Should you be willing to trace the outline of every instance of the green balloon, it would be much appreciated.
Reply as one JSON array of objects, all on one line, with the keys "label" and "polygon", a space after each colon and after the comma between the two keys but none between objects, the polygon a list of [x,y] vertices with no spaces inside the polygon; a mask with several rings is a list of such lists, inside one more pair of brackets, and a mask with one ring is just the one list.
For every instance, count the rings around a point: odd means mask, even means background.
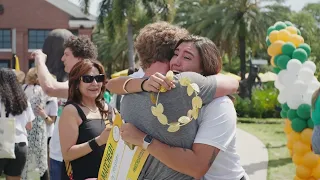
[{"label": "green balloon", "polygon": [[276,67],[274,67],[273,70],[274,73],[278,74],[281,70],[280,68]]},{"label": "green balloon", "polygon": [[281,105],[283,110],[286,111],[288,111],[290,109],[288,105],[286,104],[288,103],[285,103]]},{"label": "green balloon", "polygon": [[308,56],[310,56],[311,50],[311,48],[308,44],[304,43],[302,44],[301,44],[297,47],[300,48],[304,49],[307,53]]},{"label": "green balloon", "polygon": [[307,60],[308,56],[306,51],[305,50],[301,48],[298,48],[293,52],[292,57],[293,59],[297,59],[303,63]]},{"label": "green balloon", "polygon": [[281,57],[281,53],[280,55],[276,55],[274,58],[274,63],[276,66],[277,68],[278,66],[279,57]]},{"label": "green balloon", "polygon": [[301,118],[305,120],[308,120],[310,117],[311,110],[311,106],[307,104],[302,104],[298,107],[297,111],[297,115]]},{"label": "green balloon", "polygon": [[279,31],[280,30],[284,29],[288,26],[283,22],[278,22],[277,24],[276,22],[275,29]]},{"label": "green balloon", "polygon": [[291,58],[289,56],[285,55],[280,55],[280,57],[278,57],[277,64],[277,66],[281,69],[286,69],[287,63],[288,65],[289,60],[291,60]]},{"label": "green balloon", "polygon": [[304,120],[299,118],[295,118],[294,120],[293,118],[291,125],[292,129],[296,132],[300,132],[304,130],[306,127],[307,129],[307,121]]},{"label": "green balloon", "polygon": [[282,110],[280,113],[281,118],[287,118],[287,111]]},{"label": "green balloon", "polygon": [[275,27],[276,26],[270,26],[267,31],[267,36],[269,36],[272,31],[276,30]]},{"label": "green balloon", "polygon": [[314,128],[314,124],[312,119],[310,119],[312,118],[308,119],[307,123],[308,127],[309,128],[313,129]]},{"label": "green balloon", "polygon": [[288,26],[293,26],[293,24],[289,21],[285,21],[284,23]]},{"label": "green balloon", "polygon": [[297,28],[297,34],[300,35],[301,35],[301,31]]},{"label": "green balloon", "polygon": [[266,40],[266,44],[268,47],[272,44],[271,43],[269,39],[268,37]]},{"label": "green balloon", "polygon": [[293,119],[298,118],[297,111],[297,110],[290,109],[287,111],[287,115],[288,119],[292,121]]},{"label": "green balloon", "polygon": [[282,47],[282,54],[284,54],[290,57],[291,57],[295,49],[296,49],[294,44],[292,42],[289,42],[285,43]]}]

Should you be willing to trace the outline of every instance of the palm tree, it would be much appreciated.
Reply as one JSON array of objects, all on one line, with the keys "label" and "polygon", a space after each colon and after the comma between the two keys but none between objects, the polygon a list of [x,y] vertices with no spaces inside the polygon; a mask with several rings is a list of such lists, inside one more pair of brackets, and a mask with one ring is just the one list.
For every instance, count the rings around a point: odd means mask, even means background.
[{"label": "palm tree", "polygon": [[[246,46],[249,45],[250,47],[255,43],[259,43],[263,45],[265,41],[266,30],[270,25],[274,24],[276,18],[270,15],[270,12],[273,12],[270,5],[262,7],[261,4],[262,1],[242,0],[197,0],[199,1],[186,0],[181,3],[189,3],[189,8],[184,8],[183,4],[181,9],[177,10],[176,22],[187,28],[192,33],[198,34],[202,36],[205,36],[211,39],[221,48],[222,52],[228,54],[231,58],[234,54],[238,54],[240,58],[240,65],[241,79],[245,79],[246,67]],[[188,19],[187,21],[183,21],[183,19]]]},{"label": "palm tree", "polygon": [[[168,20],[172,19],[174,13],[172,9],[174,0],[102,0],[101,5],[100,3],[99,26],[97,27],[104,29],[108,35],[111,41],[116,42],[123,38],[123,36],[126,32],[126,36],[128,48],[128,53],[129,67],[134,67],[134,47],[133,42],[135,25],[140,23],[135,19],[137,11],[144,11],[144,16],[148,17],[154,21],[159,19]],[[85,13],[88,11],[90,0],[80,0]]]}]

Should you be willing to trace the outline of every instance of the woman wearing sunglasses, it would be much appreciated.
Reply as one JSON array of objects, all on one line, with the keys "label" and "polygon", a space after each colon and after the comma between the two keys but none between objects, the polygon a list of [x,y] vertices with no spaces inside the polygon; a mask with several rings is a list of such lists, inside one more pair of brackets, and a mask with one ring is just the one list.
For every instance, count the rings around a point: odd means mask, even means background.
[{"label": "woman wearing sunglasses", "polygon": [[102,65],[98,62],[94,60],[84,60],[77,63],[72,69],[69,75],[69,80],[68,101],[62,113],[59,124],[59,128],[61,148],[64,161],[71,162],[71,166],[73,171],[73,179],[80,180],[80,179],[97,178],[100,164],[111,127],[110,122],[112,118],[113,112],[112,108],[106,104],[103,98],[103,94],[105,90],[105,73]]}]

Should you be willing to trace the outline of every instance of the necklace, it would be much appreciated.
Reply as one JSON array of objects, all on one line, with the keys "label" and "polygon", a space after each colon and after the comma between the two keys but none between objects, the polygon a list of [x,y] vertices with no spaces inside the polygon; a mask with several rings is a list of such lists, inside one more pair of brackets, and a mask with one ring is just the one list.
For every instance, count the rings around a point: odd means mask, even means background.
[{"label": "necklace", "polygon": [[95,113],[100,109],[96,108],[96,110],[93,110],[84,104],[82,103],[83,106],[89,109],[89,111],[90,111],[94,113]]},{"label": "necklace", "polygon": [[[200,90],[198,85],[194,83],[191,83],[190,79],[186,78],[185,76],[178,80],[181,86],[186,86],[187,88],[187,92],[188,96],[192,96],[194,93],[195,95],[192,100],[192,109],[188,110],[187,115],[183,116],[182,116],[177,120],[179,121],[168,123],[168,121],[167,116],[163,114],[164,110],[164,106],[160,103],[158,103],[159,96],[160,92],[166,92],[166,91],[162,86],[159,91],[156,98],[152,95],[150,95],[151,101],[154,102],[155,100],[155,106],[152,106],[151,109],[152,114],[157,117],[158,121],[163,125],[165,126],[169,126],[167,130],[169,132],[177,132],[180,128],[182,126],[186,125],[192,121],[192,120],[196,120],[198,117],[199,110],[202,106],[202,100],[198,95],[198,94]],[[166,75],[166,76],[169,80],[173,80],[174,75],[172,71],[169,71]]]}]

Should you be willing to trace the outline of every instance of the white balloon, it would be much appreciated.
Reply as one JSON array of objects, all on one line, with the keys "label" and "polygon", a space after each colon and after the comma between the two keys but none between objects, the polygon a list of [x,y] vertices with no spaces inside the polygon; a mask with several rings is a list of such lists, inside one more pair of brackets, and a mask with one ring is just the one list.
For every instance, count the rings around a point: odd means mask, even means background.
[{"label": "white balloon", "polygon": [[310,69],[314,74],[316,70],[316,66],[314,62],[309,60],[305,62],[302,64],[303,69],[304,67]]},{"label": "white balloon", "polygon": [[308,87],[308,91],[314,91],[320,88],[320,82],[318,80],[314,80],[310,83],[309,83]]},{"label": "white balloon", "polygon": [[298,75],[298,79],[303,81],[308,84],[313,80],[314,74],[311,69],[304,67],[302,68],[301,68]]},{"label": "white balloon", "polygon": [[287,103],[291,110],[292,109],[296,109],[302,104],[303,104],[302,94],[296,94],[292,96],[291,96],[287,99]]},{"label": "white balloon", "polygon": [[286,103],[286,98],[285,94],[280,92],[277,98],[278,102],[282,104]]},{"label": "white balloon", "polygon": [[302,64],[299,60],[295,59],[291,59],[288,63],[287,66],[287,70],[290,71],[295,72],[299,72],[300,68],[301,70]]},{"label": "white balloon", "polygon": [[308,89],[308,84],[307,84],[304,82],[300,80],[296,80],[290,87],[290,88],[294,95],[295,94],[301,94],[305,93]]},{"label": "white balloon", "polygon": [[280,91],[284,88],[286,87],[282,84],[281,84],[279,79],[277,78],[274,82],[275,87]]},{"label": "white balloon", "polygon": [[304,92],[302,99],[303,97],[303,103],[305,103],[311,105],[312,96],[314,92],[315,91],[312,91],[308,90],[305,94]]},{"label": "white balloon", "polygon": [[285,83],[285,78],[287,71],[288,70],[281,70],[278,74],[278,78],[280,83],[284,85]]}]

